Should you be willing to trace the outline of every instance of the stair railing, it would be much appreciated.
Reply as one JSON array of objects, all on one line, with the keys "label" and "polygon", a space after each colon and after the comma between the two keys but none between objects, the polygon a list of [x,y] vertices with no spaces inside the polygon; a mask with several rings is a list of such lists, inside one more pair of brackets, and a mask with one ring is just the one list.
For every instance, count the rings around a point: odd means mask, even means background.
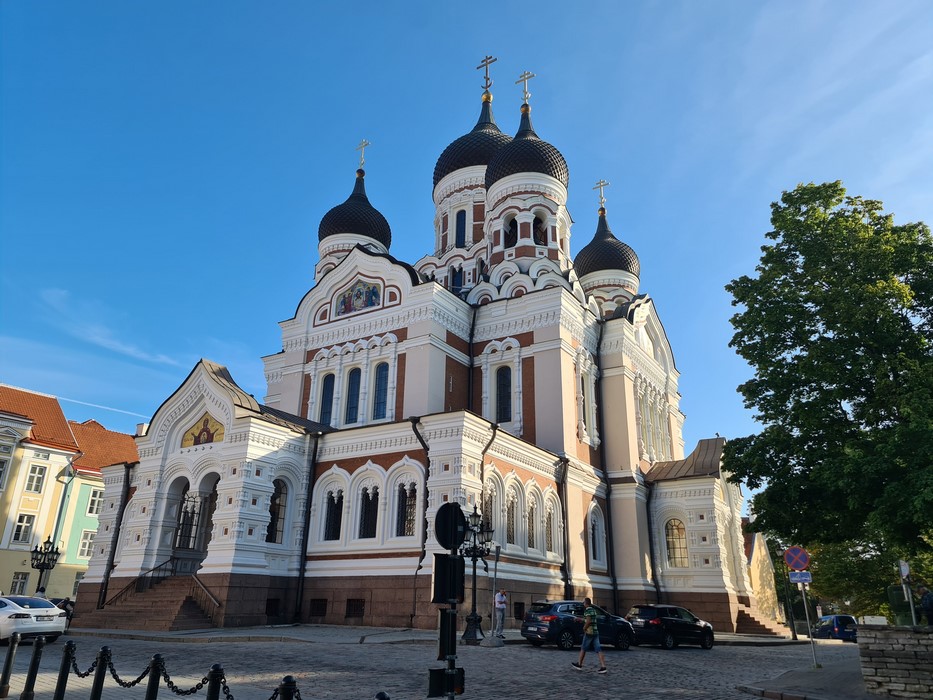
[{"label": "stair railing", "polygon": [[196,574],[190,574],[193,584],[191,594],[195,601],[207,615],[212,623],[216,623],[215,617],[220,608],[222,607],[220,602],[197,576]]},{"label": "stair railing", "polygon": [[157,583],[175,574],[176,560],[174,556],[164,562],[138,576],[125,586],[115,595],[105,602],[105,607],[109,606],[126,599],[134,592],[142,592],[147,590]]}]

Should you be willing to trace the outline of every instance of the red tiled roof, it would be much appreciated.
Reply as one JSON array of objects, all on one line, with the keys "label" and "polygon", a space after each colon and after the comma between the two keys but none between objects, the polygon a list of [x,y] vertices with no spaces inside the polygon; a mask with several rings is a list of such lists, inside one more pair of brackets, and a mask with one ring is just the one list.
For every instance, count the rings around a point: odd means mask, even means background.
[{"label": "red tiled roof", "polygon": [[29,438],[31,443],[43,446],[76,451],[78,447],[56,397],[0,384],[0,410],[28,417],[33,423]]},{"label": "red tiled roof", "polygon": [[82,423],[68,421],[78,442],[79,449],[83,453],[74,463],[75,468],[81,472],[99,474],[101,467],[117,464],[137,462],[139,458],[134,437],[130,435],[108,430],[95,420],[88,420]]}]

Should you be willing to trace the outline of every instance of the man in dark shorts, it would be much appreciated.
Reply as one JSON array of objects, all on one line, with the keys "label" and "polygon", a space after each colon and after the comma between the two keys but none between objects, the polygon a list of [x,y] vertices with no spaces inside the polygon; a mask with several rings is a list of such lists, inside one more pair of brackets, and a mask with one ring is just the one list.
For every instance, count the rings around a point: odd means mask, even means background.
[{"label": "man in dark shorts", "polygon": [[606,674],[607,670],[604,654],[601,649],[598,632],[597,621],[598,612],[592,605],[591,599],[587,597],[584,600],[585,609],[584,614],[584,634],[578,661],[571,664],[576,670],[583,671],[583,662],[587,652],[591,650],[597,654],[600,662],[600,666],[597,672],[600,674]]}]

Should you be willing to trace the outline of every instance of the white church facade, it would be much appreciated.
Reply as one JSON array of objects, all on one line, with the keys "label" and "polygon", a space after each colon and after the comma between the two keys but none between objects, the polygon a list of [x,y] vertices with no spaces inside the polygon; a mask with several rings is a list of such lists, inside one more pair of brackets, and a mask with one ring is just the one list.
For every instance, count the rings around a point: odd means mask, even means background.
[{"label": "white church facade", "polygon": [[[722,438],[703,440],[685,456],[675,359],[653,300],[639,289],[640,262],[634,250],[611,233],[600,188],[600,207],[588,230],[596,233],[574,259],[570,254],[569,173],[564,156],[533,129],[527,90],[514,137],[495,125],[488,88],[474,129],[453,141],[438,158],[434,173],[434,240],[432,253],[411,265],[390,255],[391,228],[366,195],[362,161],[350,196],[321,219],[314,284],[281,327],[281,350],[263,358],[268,389],[261,403],[238,387],[226,367],[204,359],[156,412],[137,442],[140,462],[103,469],[106,491],[92,562],[79,590],[77,622],[119,625],[119,612],[147,579],[179,580],[217,626],[294,621],[434,628],[438,617],[431,599],[434,554],[443,552],[433,533],[434,515],[445,502],[480,512],[501,550],[495,571],[517,615],[534,600],[590,597],[621,615],[633,604],[658,601],[685,605],[723,631],[734,631],[756,610],[743,549],[741,490],[720,471]],[[480,611],[490,609],[493,565],[478,583]]]}]

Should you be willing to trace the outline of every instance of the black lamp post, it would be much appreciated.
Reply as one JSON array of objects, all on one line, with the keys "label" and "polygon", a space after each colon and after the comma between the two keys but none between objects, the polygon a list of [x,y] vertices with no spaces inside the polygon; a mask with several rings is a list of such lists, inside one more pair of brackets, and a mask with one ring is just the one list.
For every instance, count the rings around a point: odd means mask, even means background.
[{"label": "black lamp post", "polygon": [[479,643],[484,636],[481,627],[482,617],[477,613],[476,606],[477,591],[476,574],[477,559],[484,559],[490,552],[490,545],[493,535],[493,529],[483,527],[482,518],[475,505],[473,511],[467,518],[467,537],[460,549],[463,556],[468,557],[472,560],[472,585],[471,612],[466,618],[467,625],[461,639],[464,643],[474,645]]},{"label": "black lamp post", "polygon": [[31,567],[40,571],[39,580],[39,584],[37,590],[45,585],[43,580],[47,572],[54,568],[61,554],[57,546],[54,546],[49,536],[40,549],[40,545],[36,544],[31,552]]}]

